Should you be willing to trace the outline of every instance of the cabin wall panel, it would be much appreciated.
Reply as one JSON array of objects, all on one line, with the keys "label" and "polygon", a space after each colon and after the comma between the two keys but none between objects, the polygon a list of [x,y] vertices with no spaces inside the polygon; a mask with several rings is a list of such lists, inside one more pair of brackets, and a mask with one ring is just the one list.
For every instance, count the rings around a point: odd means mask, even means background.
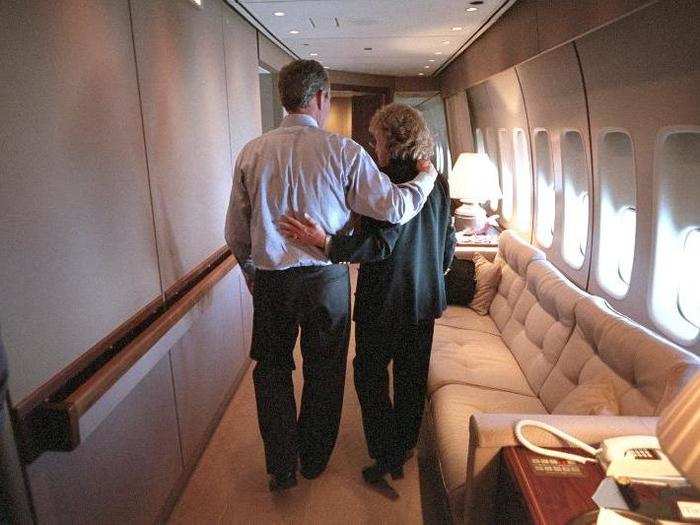
[{"label": "cabin wall panel", "polygon": [[[552,167],[555,174],[556,213],[553,244],[549,247],[540,246],[550,260],[568,277],[581,288],[586,289],[590,262],[591,220],[588,221],[588,240],[581,267],[576,269],[564,260],[562,253],[564,234],[564,184],[562,178],[562,170],[567,168],[566,163],[562,163],[562,139],[566,132],[572,131],[578,133],[581,139],[582,160],[586,171],[583,175],[588,181],[587,194],[592,196],[589,129],[585,94],[575,49],[573,44],[568,44],[540,56],[517,67],[530,125],[530,141],[533,141],[537,131],[543,129],[548,131],[551,141]],[[568,151],[564,147],[564,155]]]},{"label": "cabin wall panel", "polygon": [[134,37],[143,105],[145,133],[163,287],[168,288],[222,246],[225,215],[231,184],[232,163],[229,139],[221,0],[203,0],[201,10],[189,2],[172,2],[168,0],[132,0]]},{"label": "cabin wall panel", "polygon": [[179,445],[177,421],[169,358],[166,355],[85,442],[72,452],[48,452],[27,467],[34,503],[39,523],[71,523],[75,524],[108,523],[154,523],[182,469],[182,458]]},{"label": "cabin wall panel", "polygon": [[538,50],[537,39],[537,12],[535,8],[535,0],[519,0],[468,48],[439,74],[442,95],[447,96],[470,87],[537,54]]},{"label": "cabin wall panel", "polygon": [[[519,129],[527,133],[528,127],[524,103],[515,69],[511,68],[490,78],[485,84],[491,102],[490,106],[493,113],[492,126],[497,137],[501,136],[507,143],[511,158],[511,180],[513,203],[513,211],[510,219],[506,220],[503,214],[503,198],[500,202],[499,210],[503,224],[509,228],[513,228],[521,234],[524,238],[529,239],[531,234],[531,215],[530,210],[518,205],[518,195],[521,193],[530,195],[531,177],[528,165],[527,169],[527,184],[518,184],[518,168],[513,130]],[[530,163],[529,145],[526,162]],[[501,179],[501,191],[505,190]],[[498,131],[505,129],[505,133]],[[500,159],[502,165],[504,159]]]},{"label": "cabin wall panel", "polygon": [[647,5],[655,4],[657,0],[519,0],[502,15],[497,21],[439,74],[440,88],[444,96],[463,90],[485,80],[495,74],[521,63],[555,47],[566,43],[587,32],[604,25]]},{"label": "cabin wall panel", "polygon": [[[450,146],[448,136],[448,126],[445,116],[445,104],[440,96],[434,96],[415,106],[422,114],[432,134],[435,145],[435,165],[438,171],[448,177],[451,171],[452,164],[456,161],[457,153],[450,153]],[[466,107],[466,97],[464,97],[464,103]]]},{"label": "cabin wall panel", "polygon": [[451,154],[454,163],[462,152],[474,152],[474,142],[468,100],[467,102],[466,92],[460,92],[444,99],[444,108],[445,118],[447,122],[447,129]]},{"label": "cabin wall panel", "polygon": [[571,40],[584,33],[644,6],[655,2],[648,0],[616,0],[596,1],[566,0],[536,0],[538,47],[538,51],[546,51],[564,42]]},{"label": "cabin wall panel", "polygon": [[[697,92],[700,81],[700,37],[697,31],[697,21],[700,17],[700,3],[689,0],[663,2],[650,9],[643,10],[612,25],[581,38],[577,43],[588,95],[593,143],[594,172],[599,172],[600,136],[609,129],[621,129],[630,135],[633,145],[636,180],[637,213],[636,248],[629,291],[622,300],[605,293],[592,271],[590,291],[603,296],[618,310],[649,326],[653,326],[649,313],[650,280],[653,273],[654,185],[654,169],[657,141],[660,131],[668,128],[700,125],[700,97]],[[695,205],[678,213],[695,213],[695,220],[700,222],[697,205],[700,195],[695,195]],[[596,250],[594,254],[594,267],[606,253]],[[690,348],[700,351],[700,344],[697,340]],[[595,214],[600,212],[597,198]],[[596,177],[595,184],[600,185],[600,179]],[[672,258],[674,254],[668,253],[665,257]]]},{"label": "cabin wall panel", "polygon": [[261,99],[256,42],[257,42],[256,30],[231,9],[223,7],[223,16],[226,86],[228,101],[229,129],[232,157],[234,162],[239,152],[246,143],[262,133],[262,116]]},{"label": "cabin wall panel", "polygon": [[0,321],[10,361],[10,391],[15,404],[79,356],[161,293],[150,204],[136,74],[127,0],[85,2],[0,2],[0,68],[3,72],[0,84],[0,210],[0,298]]},{"label": "cabin wall panel", "polygon": [[241,300],[241,272],[238,266],[204,296],[195,308],[200,310],[201,316],[192,327],[171,350],[171,355],[184,462],[187,466],[196,460],[207,436],[206,431],[234,382],[247,362]]},{"label": "cabin wall panel", "polygon": [[278,72],[283,67],[294,60],[294,58],[283,50],[260,32],[257,32],[258,50],[258,55],[259,61]]}]

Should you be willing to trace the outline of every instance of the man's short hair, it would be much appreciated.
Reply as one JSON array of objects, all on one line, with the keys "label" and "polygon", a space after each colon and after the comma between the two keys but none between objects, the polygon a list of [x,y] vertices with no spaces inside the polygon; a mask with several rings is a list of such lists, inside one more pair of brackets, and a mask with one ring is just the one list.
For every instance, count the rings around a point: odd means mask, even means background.
[{"label": "man's short hair", "polygon": [[319,90],[328,91],[329,87],[329,80],[327,72],[321,64],[314,60],[298,60],[288,64],[281,69],[278,80],[278,88],[281,101],[287,111],[292,111],[307,106],[312,98]]}]

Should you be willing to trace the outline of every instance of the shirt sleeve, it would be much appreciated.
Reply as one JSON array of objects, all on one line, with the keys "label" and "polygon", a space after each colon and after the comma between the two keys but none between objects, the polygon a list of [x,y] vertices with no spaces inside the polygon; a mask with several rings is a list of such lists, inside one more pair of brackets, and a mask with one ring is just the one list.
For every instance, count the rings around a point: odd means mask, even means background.
[{"label": "shirt sleeve", "polygon": [[389,178],[379,170],[372,158],[365,150],[358,146],[359,151],[352,158],[347,166],[347,178],[348,182],[347,201],[349,207],[355,212],[382,221],[398,224],[404,224],[409,221],[420,212],[434,186],[436,174],[421,172],[411,181],[398,185],[393,184]]},{"label": "shirt sleeve", "polygon": [[253,282],[255,269],[251,257],[251,237],[250,228],[251,206],[249,195],[244,183],[244,174],[241,166],[242,152],[238,157],[234,171],[232,189],[228,207],[225,228],[225,236],[226,242],[239,263],[249,286]]}]

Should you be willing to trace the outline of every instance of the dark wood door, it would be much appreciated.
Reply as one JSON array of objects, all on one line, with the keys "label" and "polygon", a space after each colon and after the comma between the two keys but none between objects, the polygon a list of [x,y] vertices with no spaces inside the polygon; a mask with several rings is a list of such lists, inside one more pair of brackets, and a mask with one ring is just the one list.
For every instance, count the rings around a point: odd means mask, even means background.
[{"label": "dark wood door", "polygon": [[372,117],[375,113],[383,104],[383,94],[368,94],[366,95],[360,95],[352,97],[352,139],[359,143],[371,154],[375,161],[377,160],[374,150],[370,145],[371,136],[369,130],[369,125]]}]

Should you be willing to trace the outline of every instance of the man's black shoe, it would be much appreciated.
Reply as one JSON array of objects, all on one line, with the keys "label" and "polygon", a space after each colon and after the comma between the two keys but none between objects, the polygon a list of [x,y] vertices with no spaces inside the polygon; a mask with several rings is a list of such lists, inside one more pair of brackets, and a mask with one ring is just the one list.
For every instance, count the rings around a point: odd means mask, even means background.
[{"label": "man's black shoe", "polygon": [[296,474],[293,472],[289,473],[285,473],[271,476],[268,485],[270,491],[273,492],[284,490],[291,488],[297,485]]}]

